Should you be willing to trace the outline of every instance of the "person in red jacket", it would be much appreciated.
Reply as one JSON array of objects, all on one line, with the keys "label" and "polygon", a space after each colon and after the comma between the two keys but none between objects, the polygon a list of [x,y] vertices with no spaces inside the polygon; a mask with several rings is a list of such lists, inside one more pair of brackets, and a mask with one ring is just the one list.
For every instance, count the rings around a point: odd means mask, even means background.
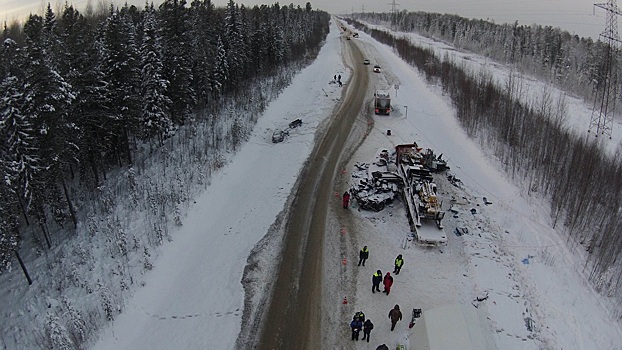
[{"label": "person in red jacket", "polygon": [[349,191],[346,191],[343,196],[343,207],[344,209],[348,209],[350,198],[350,196]]},{"label": "person in red jacket", "polygon": [[384,290],[383,292],[389,295],[391,287],[393,283],[393,277],[389,274],[391,273],[387,272],[383,280]]}]

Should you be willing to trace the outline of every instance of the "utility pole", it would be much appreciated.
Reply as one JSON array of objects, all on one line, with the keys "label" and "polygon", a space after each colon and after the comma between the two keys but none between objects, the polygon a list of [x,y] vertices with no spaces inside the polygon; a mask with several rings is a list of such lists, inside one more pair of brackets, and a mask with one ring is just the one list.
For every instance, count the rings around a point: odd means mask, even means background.
[{"label": "utility pole", "polygon": [[611,139],[613,120],[616,104],[618,97],[618,86],[620,83],[612,75],[612,68],[616,65],[616,61],[620,39],[618,31],[618,27],[617,16],[622,14],[618,8],[615,0],[610,0],[606,3],[599,3],[593,5],[607,11],[606,20],[606,28],[600,35],[606,45],[604,68],[602,74],[596,87],[594,106],[591,117],[588,133],[594,130],[595,138],[599,135],[607,135]]}]

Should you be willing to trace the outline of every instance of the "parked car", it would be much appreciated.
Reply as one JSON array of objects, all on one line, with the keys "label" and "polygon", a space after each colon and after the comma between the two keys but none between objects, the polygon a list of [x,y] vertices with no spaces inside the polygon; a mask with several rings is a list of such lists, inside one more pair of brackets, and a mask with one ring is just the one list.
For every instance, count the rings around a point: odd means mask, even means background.
[{"label": "parked car", "polygon": [[364,59],[363,63],[366,65],[369,65],[370,64],[370,60],[368,59]]},{"label": "parked car", "polygon": [[302,121],[301,119],[297,119],[289,123],[289,127],[292,128],[292,129],[302,125]]},{"label": "parked car", "polygon": [[285,138],[288,134],[286,131],[280,130],[275,130],[272,136],[272,142],[275,143],[283,142]]},{"label": "parked car", "polygon": [[380,71],[381,67],[379,65],[375,65],[373,69],[374,72],[379,73],[380,73]]}]

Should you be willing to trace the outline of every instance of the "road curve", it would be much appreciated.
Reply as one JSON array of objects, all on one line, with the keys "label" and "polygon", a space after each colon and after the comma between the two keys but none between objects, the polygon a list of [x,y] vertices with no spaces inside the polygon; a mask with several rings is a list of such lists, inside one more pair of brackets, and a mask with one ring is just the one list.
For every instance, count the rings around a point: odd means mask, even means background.
[{"label": "road curve", "polygon": [[265,318],[261,323],[264,327],[259,338],[258,349],[320,349],[322,337],[321,333],[322,287],[322,256],[327,212],[332,195],[334,180],[342,151],[356,119],[360,113],[366,97],[369,78],[368,70],[362,69],[363,54],[355,40],[346,40],[343,35],[345,61],[353,68],[353,74],[347,83],[343,101],[324,134],[316,145],[301,174],[301,180],[287,221],[284,246],[273,293]]}]

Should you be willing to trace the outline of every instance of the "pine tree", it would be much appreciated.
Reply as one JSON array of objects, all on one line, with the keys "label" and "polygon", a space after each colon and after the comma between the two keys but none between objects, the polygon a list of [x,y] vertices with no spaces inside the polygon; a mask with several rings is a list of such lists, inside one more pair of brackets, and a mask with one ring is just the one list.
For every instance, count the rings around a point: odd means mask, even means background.
[{"label": "pine tree", "polygon": [[246,75],[245,73],[248,57],[247,59],[248,48],[244,39],[244,27],[240,10],[233,0],[229,0],[228,4],[225,11],[224,26],[224,33],[223,40],[227,55],[227,65],[229,70],[228,83],[226,86],[226,91],[235,90]]},{"label": "pine tree", "polygon": [[215,60],[215,64],[213,73],[213,77],[211,89],[215,94],[222,94],[224,87],[227,83],[229,72],[226,49],[222,41],[220,36],[218,36],[217,43],[217,51]]},{"label": "pine tree", "polygon": [[94,29],[84,16],[83,16],[71,6],[67,6],[58,23],[58,33],[64,49],[61,59],[60,71],[74,88],[76,99],[72,107],[72,121],[78,126],[79,132],[76,142],[79,152],[78,157],[80,161],[78,166],[82,174],[82,180],[92,179],[94,187],[100,183],[99,175],[100,169],[105,168],[105,160],[112,158],[116,145],[111,145],[109,135],[111,131],[108,127],[115,124],[108,106],[111,105],[107,88],[109,84],[101,69],[102,58],[96,44]]},{"label": "pine tree", "polygon": [[[25,76],[24,112],[36,132],[36,146],[39,150],[40,156],[40,165],[46,172],[39,172],[34,186],[42,189],[56,187],[68,163],[74,159],[77,152],[75,140],[76,130],[76,125],[69,120],[69,113],[74,97],[71,87],[45,59],[46,51],[43,45],[44,41],[43,21],[41,17],[35,15],[31,15],[25,25],[24,30],[27,45],[25,49],[27,63],[24,68]],[[36,197],[46,201],[45,194],[40,194]],[[58,200],[52,197],[51,201]]]},{"label": "pine tree", "polygon": [[110,103],[107,107],[112,120],[107,127],[106,144],[112,145],[110,162],[116,160],[121,164],[124,156],[128,163],[132,164],[132,157],[130,141],[130,137],[137,134],[140,126],[140,101],[139,97],[140,77],[137,49],[135,43],[135,28],[129,16],[123,16],[120,11],[111,8],[111,12],[104,25],[101,43],[102,71],[108,82],[107,89]]},{"label": "pine tree", "polygon": [[208,105],[208,101],[218,99],[218,94],[211,90],[213,83],[213,71],[214,67],[213,62],[216,56],[217,44],[216,38],[221,24],[220,19],[215,12],[213,3],[209,0],[193,0],[189,12],[191,26],[190,27],[190,33],[191,45],[193,54],[192,59],[193,90],[196,92],[197,104],[199,108]]},{"label": "pine tree", "polygon": [[143,30],[141,51],[142,81],[141,87],[142,105],[142,109],[141,113],[143,136],[148,137],[157,136],[161,144],[164,136],[172,129],[172,123],[169,117],[169,110],[171,102],[167,95],[168,81],[162,78],[162,70],[163,68],[161,54],[162,50],[158,31],[155,11],[152,5],[143,11]]},{"label": "pine tree", "polygon": [[192,49],[190,45],[191,41],[189,37],[189,24],[188,9],[185,8],[186,0],[166,0],[159,6],[160,16],[160,27],[162,31],[163,63],[163,77],[170,83],[167,95],[172,103],[170,111],[172,121],[177,125],[183,125],[186,118],[194,108],[196,104],[196,100],[195,93],[193,89],[192,60]]}]

